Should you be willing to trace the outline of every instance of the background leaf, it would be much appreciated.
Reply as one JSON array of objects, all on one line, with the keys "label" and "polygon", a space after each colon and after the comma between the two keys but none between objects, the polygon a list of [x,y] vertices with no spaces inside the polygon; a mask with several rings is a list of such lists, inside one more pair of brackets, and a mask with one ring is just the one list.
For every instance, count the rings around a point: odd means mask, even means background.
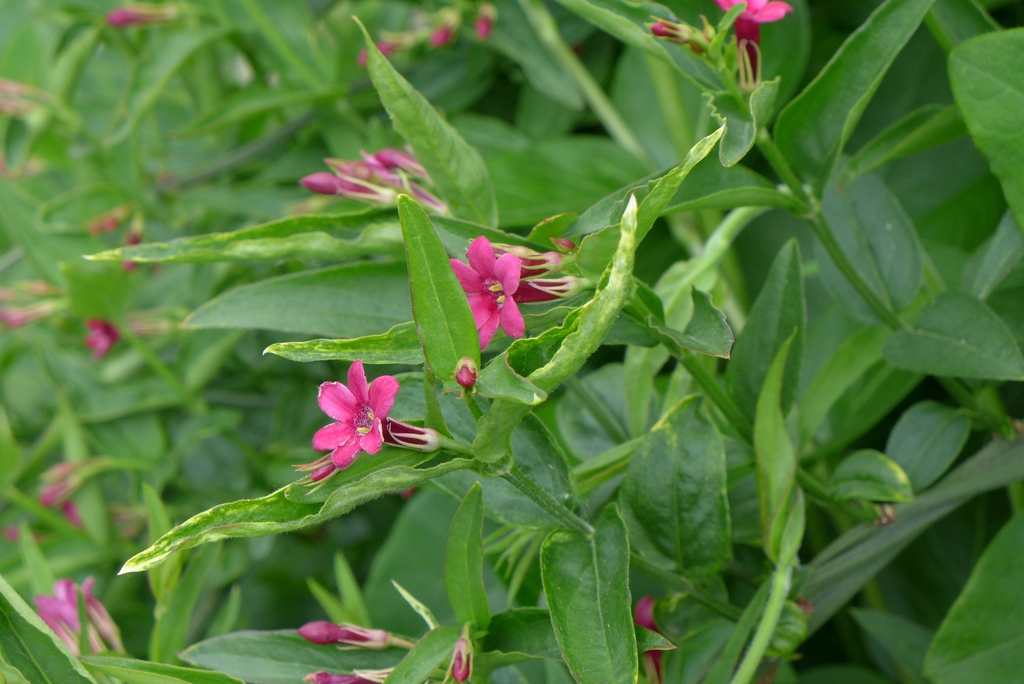
[{"label": "background leaf", "polygon": [[445,567],[445,584],[451,605],[460,624],[473,623],[477,629],[487,629],[490,619],[486,590],[483,578],[483,549],[482,544],[483,522],[483,494],[479,484],[473,484],[453,519],[447,547]]},{"label": "background leaf", "polygon": [[839,500],[852,499],[861,499],[878,502],[910,501],[914,497],[910,481],[899,465],[878,451],[868,449],[857,451],[845,457],[832,475],[832,496]]},{"label": "background leaf", "polygon": [[904,412],[890,433],[885,449],[887,455],[903,468],[915,491],[922,491],[938,479],[952,464],[966,443],[970,433],[970,420],[963,411],[932,401],[924,401],[914,405]]}]

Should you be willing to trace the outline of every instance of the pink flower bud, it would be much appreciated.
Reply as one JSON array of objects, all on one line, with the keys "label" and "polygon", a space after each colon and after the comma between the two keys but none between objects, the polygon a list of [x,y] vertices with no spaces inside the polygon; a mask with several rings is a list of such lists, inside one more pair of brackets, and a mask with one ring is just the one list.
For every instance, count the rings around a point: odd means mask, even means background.
[{"label": "pink flower bud", "polygon": [[117,8],[109,12],[106,19],[108,25],[117,28],[122,28],[136,26],[145,26],[158,23],[165,23],[175,20],[178,16],[178,7],[174,5],[158,5],[136,4]]},{"label": "pink flower bud", "polygon": [[325,621],[314,621],[307,624],[297,630],[299,634],[308,641],[314,644],[321,645],[335,644],[340,642],[341,636],[343,632],[342,628],[336,624]]},{"label": "pink flower bud", "polygon": [[467,357],[460,359],[457,365],[454,376],[457,383],[466,390],[471,390],[474,386],[476,382],[478,374],[477,368],[475,362],[471,359]]},{"label": "pink flower bud", "polygon": [[422,164],[412,155],[400,150],[392,148],[385,148],[371,155],[363,154],[369,164],[371,158],[375,163],[380,165],[389,170],[400,169],[420,178],[426,179],[428,176]]},{"label": "pink flower bud", "polygon": [[561,268],[563,263],[563,254],[553,251],[541,253],[524,246],[502,244],[494,243],[494,249],[497,254],[509,253],[514,254],[520,259],[521,273],[521,278],[527,278],[547,275],[558,272]]},{"label": "pink flower bud", "polygon": [[99,599],[92,592],[96,580],[92,577],[88,577],[82,584],[82,593],[86,603],[88,619],[96,629],[101,637],[116,651],[124,651],[121,639],[119,629]]},{"label": "pink flower bud", "polygon": [[649,596],[644,596],[638,603],[635,609],[634,616],[635,623],[640,626],[650,630],[657,631],[657,627],[653,618],[653,613],[655,604],[655,600]]},{"label": "pink flower bud", "polygon": [[475,29],[477,37],[481,40],[487,40],[492,32],[497,15],[497,11],[494,5],[489,2],[482,3],[478,12],[475,24]]},{"label": "pink flower bud", "polygon": [[383,431],[384,442],[398,447],[430,453],[440,448],[440,434],[433,429],[414,426],[388,418],[384,420]]},{"label": "pink flower bud", "polygon": [[357,675],[342,675],[332,674],[321,671],[306,676],[303,681],[313,684],[377,684],[372,680],[366,679]]},{"label": "pink flower bud", "polygon": [[571,252],[577,249],[577,245],[571,240],[567,238],[550,238],[550,240],[557,248],[563,252]]},{"label": "pink flower bud", "polygon": [[442,47],[452,42],[455,36],[455,32],[453,27],[447,24],[443,24],[435,29],[430,35],[429,39],[429,43],[432,47],[437,48]]},{"label": "pink flower bud", "polygon": [[693,38],[693,32],[692,28],[685,24],[679,24],[662,20],[654,23],[650,28],[653,35],[679,44],[686,44]]},{"label": "pink flower bud", "polygon": [[450,676],[457,682],[465,682],[472,676],[473,656],[473,647],[472,642],[466,637],[467,631],[464,627],[463,634],[454,646],[453,654],[449,670]]},{"label": "pink flower bud", "polygon": [[84,524],[77,506],[73,500],[66,500],[61,506],[61,513],[70,524],[75,527],[80,529],[84,529]]},{"label": "pink flower bud", "polygon": [[89,332],[85,339],[86,346],[93,350],[93,360],[101,360],[107,354],[120,338],[120,333],[116,326],[112,323],[108,321],[97,319],[90,319],[86,321]]},{"label": "pink flower bud", "polygon": [[299,634],[312,643],[320,645],[337,644],[345,644],[373,650],[382,650],[388,647],[392,640],[391,636],[387,631],[381,630],[368,629],[350,624],[337,625],[326,621],[318,621],[308,623],[298,630]]},{"label": "pink flower bud", "polygon": [[565,276],[555,279],[544,279],[534,278],[521,281],[519,288],[512,297],[518,303],[532,303],[566,299],[574,296],[583,290],[590,282],[573,276]]}]

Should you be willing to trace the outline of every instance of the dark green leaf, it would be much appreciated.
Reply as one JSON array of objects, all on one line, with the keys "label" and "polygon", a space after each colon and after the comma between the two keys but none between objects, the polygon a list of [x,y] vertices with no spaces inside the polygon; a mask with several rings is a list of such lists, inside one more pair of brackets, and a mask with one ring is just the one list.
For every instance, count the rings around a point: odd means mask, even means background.
[{"label": "dark green leaf", "polygon": [[901,668],[916,678],[922,675],[926,652],[935,633],[897,614],[868,609],[851,609],[851,613],[858,625],[884,649]]},{"label": "dark green leaf", "polygon": [[631,459],[627,476],[623,484],[623,496],[635,519],[642,525],[658,551],[674,562],[676,572],[688,576],[702,576],[717,572],[725,562],[730,548],[730,526],[726,484],[725,452],[721,437],[697,396],[691,396],[669,410],[647,435],[646,439]]},{"label": "dark green leaf", "polygon": [[732,677],[733,671],[741,655],[750,633],[755,627],[767,600],[768,596],[769,583],[764,582],[748,603],[717,660],[709,671],[703,684],[728,684]]},{"label": "dark green leaf", "polygon": [[362,263],[279,276],[230,290],[207,302],[186,319],[185,326],[196,328],[219,328],[258,329],[346,338],[380,334],[412,318],[409,294],[409,282],[405,265],[400,263]]},{"label": "dark green leaf", "polygon": [[548,610],[539,608],[512,608],[493,615],[487,635],[482,639],[481,646],[484,651],[493,651],[505,654],[522,654],[530,657],[560,659],[561,656]]},{"label": "dark green leaf", "polygon": [[836,500],[858,499],[881,502],[909,501],[913,499],[913,490],[908,476],[899,465],[877,450],[863,449],[845,457],[833,473],[831,480],[832,487],[831,494]]},{"label": "dark green leaf", "polygon": [[740,409],[752,418],[769,369],[782,346],[796,333],[791,345],[791,359],[787,364],[781,392],[781,409],[787,412],[796,394],[805,339],[806,317],[802,268],[798,243],[793,239],[783,247],[776,257],[764,285],[753,306],[747,323],[734,345],[726,374],[729,389]]},{"label": "dark green leaf", "polygon": [[311,644],[293,630],[276,631],[240,631],[208,639],[192,646],[182,653],[182,659],[191,664],[224,672],[252,684],[291,684],[302,681],[305,676],[315,671],[349,672],[355,669],[380,669],[395,666],[406,653],[403,649],[393,648],[382,651],[359,649],[345,650]]},{"label": "dark green leaf", "polygon": [[378,49],[369,34],[363,29],[367,52],[367,64],[370,76],[385,108],[391,117],[395,129],[409,144],[455,216],[495,227],[498,222],[497,204],[487,169],[482,158],[410,83],[400,75]]},{"label": "dark green leaf", "polygon": [[1020,619],[1024,601],[1020,588],[1020,560],[1024,551],[1024,515],[1018,514],[1007,523],[986,549],[974,568],[962,592],[946,616],[928,650],[924,666],[925,675],[936,684],[964,684],[978,682],[1009,682],[1019,678],[1024,664],[1024,651],[1020,647],[1024,634],[1024,626]]},{"label": "dark green leaf", "polygon": [[970,419],[963,411],[932,401],[924,401],[916,404],[903,413],[890,434],[885,448],[886,454],[902,467],[916,492],[920,492],[937,480],[952,464],[966,443],[970,433]]},{"label": "dark green leaf", "polygon": [[128,281],[128,275],[119,264],[93,264],[80,260],[62,263],[61,270],[68,287],[69,309],[77,316],[83,319],[95,318],[116,321],[120,321],[122,316],[128,308],[131,292]]},{"label": "dark green leaf", "polygon": [[647,324],[661,341],[667,345],[695,351],[700,353],[729,359],[733,343],[733,335],[723,313],[714,307],[708,294],[694,288],[692,292],[693,314],[685,330],[681,333],[659,324],[653,316],[648,318]]},{"label": "dark green leaf", "polygon": [[397,666],[387,678],[388,684],[421,684],[426,681],[435,668],[441,666],[448,657],[460,635],[460,629],[453,627],[439,627],[426,634]]},{"label": "dark green leaf", "polygon": [[865,23],[849,37],[810,85],[787,106],[780,115],[775,130],[777,143],[799,176],[820,192],[830,177],[844,145],[856,126],[865,108],[897,55],[913,34],[934,0],[888,0],[875,10]]},{"label": "dark green leaf", "polygon": [[1000,26],[976,0],[936,0],[925,21],[933,35],[946,51],[975,36],[999,30]]},{"label": "dark green leaf", "polygon": [[292,361],[303,362],[334,360],[350,361],[361,360],[367,364],[401,364],[414,365],[424,362],[423,352],[414,321],[400,323],[384,334],[342,340],[320,339],[303,342],[278,343],[269,346],[264,352],[274,354]]},{"label": "dark green leaf", "polygon": [[983,244],[964,268],[963,277],[963,288],[978,298],[984,301],[1012,271],[1024,256],[1024,234],[1018,227],[1011,212],[1007,211],[991,239]]},{"label": "dark green leaf", "polygon": [[133,659],[128,657],[94,655],[81,657],[83,662],[89,670],[113,677],[127,684],[242,684],[242,680],[225,674]]},{"label": "dark green leaf", "polygon": [[14,668],[32,684],[96,684],[94,680],[74,657],[67,647],[42,621],[1,575],[0,578],[0,652],[5,663]]},{"label": "dark green leaf", "polygon": [[749,104],[735,100],[735,96],[728,92],[721,92],[709,97],[713,112],[717,119],[726,125],[726,131],[721,143],[719,156],[721,164],[725,167],[733,167],[750,151],[754,144],[758,128],[766,125],[773,111],[780,84],[779,79],[764,82],[750,95]]},{"label": "dark green leaf", "polygon": [[956,48],[949,56],[950,82],[970,133],[976,144],[989,160],[993,172],[1001,181],[1006,198],[1016,217],[1018,225],[1024,229],[1024,74],[1018,66],[1024,58],[1024,28],[982,35],[965,42]]},{"label": "dark green leaf", "polygon": [[177,654],[186,646],[191,621],[199,596],[214,565],[219,551],[219,545],[213,545],[205,548],[193,556],[167,602],[166,612],[159,615],[150,636],[150,661],[173,664],[179,662]]},{"label": "dark green leaf", "polygon": [[482,543],[483,521],[483,496],[480,484],[473,484],[453,519],[447,546],[444,579],[450,603],[460,624],[473,623],[477,629],[486,630],[491,619],[483,577],[483,550]]},{"label": "dark green leaf", "polygon": [[592,538],[567,530],[552,532],[542,547],[541,566],[544,589],[550,607],[552,624],[564,658],[579,684],[634,684],[638,675],[638,661],[628,582],[629,550],[625,525],[615,505],[610,503],[602,512]]},{"label": "dark green leaf", "polygon": [[949,291],[942,294],[920,314],[914,329],[897,331],[888,340],[884,349],[885,358],[896,367],[920,373],[976,379],[1011,380],[1024,380],[1024,360],[1012,334],[1005,324],[987,305],[964,293]]},{"label": "dark green leaf", "polygon": [[435,374],[443,380],[453,377],[457,365],[462,358],[470,358],[478,367],[480,360],[480,345],[476,327],[466,294],[452,269],[446,252],[427,214],[415,200],[403,195],[399,199],[399,213],[406,247],[413,313],[427,362]]}]

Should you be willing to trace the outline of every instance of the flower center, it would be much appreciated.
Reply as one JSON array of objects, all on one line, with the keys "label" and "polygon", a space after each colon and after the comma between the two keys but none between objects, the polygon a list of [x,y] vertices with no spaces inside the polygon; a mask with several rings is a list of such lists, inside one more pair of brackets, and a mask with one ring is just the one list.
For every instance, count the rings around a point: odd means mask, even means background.
[{"label": "flower center", "polygon": [[502,284],[495,279],[487,279],[484,283],[492,294],[492,295],[497,306],[500,309],[503,305],[505,301],[505,296]]},{"label": "flower center", "polygon": [[359,409],[354,419],[354,425],[358,434],[364,436],[370,432],[374,423],[375,417],[372,409],[368,404],[364,404]]}]

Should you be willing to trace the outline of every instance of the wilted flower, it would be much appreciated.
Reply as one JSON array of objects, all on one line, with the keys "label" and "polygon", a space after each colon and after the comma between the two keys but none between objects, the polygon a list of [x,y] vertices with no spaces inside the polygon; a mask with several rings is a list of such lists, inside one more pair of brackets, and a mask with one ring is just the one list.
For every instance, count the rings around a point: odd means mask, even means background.
[{"label": "wilted flower", "polygon": [[[645,596],[637,604],[634,614],[634,619],[637,625],[656,632],[659,631],[653,617],[655,601],[651,596]],[[662,653],[656,650],[643,652],[643,666],[648,680],[653,684],[660,684],[662,680]]]},{"label": "wilted flower", "polygon": [[472,242],[467,252],[469,266],[456,259],[449,261],[467,296],[478,331],[481,349],[485,349],[492,339],[499,325],[505,333],[514,338],[522,337],[525,332],[525,323],[513,296],[519,287],[521,271],[519,258],[510,252],[497,257],[493,247],[487,238],[480,236]]},{"label": "wilted flower", "polygon": [[93,360],[101,360],[111,349],[121,337],[119,330],[112,322],[99,319],[90,319],[86,321],[89,332],[85,339],[86,346],[93,350]]},{"label": "wilted flower", "polygon": [[474,28],[477,36],[480,40],[484,40],[488,39],[493,29],[495,21],[497,17],[497,11],[494,5],[488,1],[481,4],[477,14]]},{"label": "wilted flower", "polygon": [[174,21],[180,14],[177,6],[171,5],[132,4],[110,10],[106,18],[107,24],[112,27],[121,28],[136,26],[143,26]]},{"label": "wilted flower", "polygon": [[[62,579],[55,583],[53,596],[36,596],[35,600],[40,617],[68,647],[76,656],[81,655],[78,636],[82,629],[78,608],[78,596],[79,588],[72,580]],[[95,583],[94,578],[88,578],[83,584],[81,589],[86,605],[87,624],[86,629],[91,650],[95,653],[111,650],[124,651],[118,628],[92,590]]]},{"label": "wilted flower", "polygon": [[351,366],[348,373],[348,386],[338,382],[325,382],[319,387],[318,401],[322,410],[336,421],[320,429],[313,437],[313,447],[318,451],[331,451],[327,455],[309,464],[299,466],[299,470],[311,470],[313,481],[322,480],[335,472],[351,465],[363,450],[372,455],[379,451],[384,441],[382,422],[392,407],[399,388],[399,382],[392,376],[381,376],[368,385],[362,362],[357,360]]},{"label": "wilted flower", "polygon": [[473,662],[473,646],[472,642],[468,637],[468,629],[464,626],[462,634],[454,646],[453,653],[449,669],[449,675],[457,682],[465,682],[472,676]]}]

